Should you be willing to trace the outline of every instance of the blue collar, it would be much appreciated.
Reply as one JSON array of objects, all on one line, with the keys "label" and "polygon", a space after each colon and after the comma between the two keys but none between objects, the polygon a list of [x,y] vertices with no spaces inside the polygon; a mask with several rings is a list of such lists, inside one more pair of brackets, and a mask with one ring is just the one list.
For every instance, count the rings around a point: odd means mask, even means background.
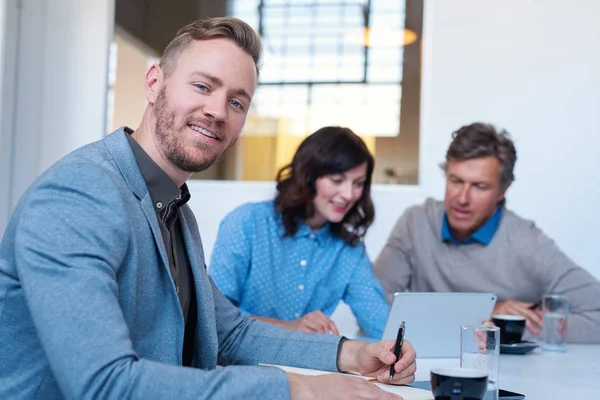
[{"label": "blue collar", "polygon": [[459,241],[452,236],[447,219],[446,212],[444,212],[443,216],[441,232],[441,240],[444,242],[450,242],[459,245],[464,245],[474,243],[476,242],[486,246],[490,243],[499,226],[502,216],[502,207],[500,205],[492,216],[475,232],[463,242]]},{"label": "blue collar", "polygon": [[[332,235],[329,222],[322,227],[316,231],[313,231],[309,225],[303,220],[298,221],[298,227],[296,232],[294,235],[295,238],[307,237],[316,240],[320,244],[326,243],[326,242]],[[283,224],[281,215],[275,209],[273,216],[277,222],[280,236],[282,238],[285,234],[285,228]]]},{"label": "blue collar", "polygon": [[327,223],[316,231],[313,231],[311,227],[304,221],[299,221],[298,228],[295,237],[309,237],[317,240],[318,244],[323,244],[331,235],[330,227],[330,223]]}]

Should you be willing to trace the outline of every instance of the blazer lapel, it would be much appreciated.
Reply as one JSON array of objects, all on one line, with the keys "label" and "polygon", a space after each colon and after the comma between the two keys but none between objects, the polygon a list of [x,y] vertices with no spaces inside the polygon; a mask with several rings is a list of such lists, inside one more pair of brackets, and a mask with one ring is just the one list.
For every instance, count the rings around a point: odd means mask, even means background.
[{"label": "blazer lapel", "polygon": [[[159,251],[164,268],[170,273],[168,257],[157,218],[147,186],[126,136],[127,134],[123,126],[103,139],[108,150],[112,155],[117,167],[134,195],[140,200],[140,205],[145,216],[151,228],[155,243]],[[173,291],[175,291],[174,284]]]},{"label": "blazer lapel", "polygon": [[134,194],[139,200],[145,197],[148,193],[147,187],[126,136],[127,134],[123,127],[104,138],[104,142],[108,150],[112,155],[115,162],[124,179]]},{"label": "blazer lapel", "polygon": [[194,220],[192,215],[188,217],[184,211],[180,209],[180,215],[185,244],[193,275],[196,294],[197,312],[197,317],[195,357],[195,365],[204,369],[215,369],[218,351],[218,341],[216,329],[216,319],[212,289],[206,269],[199,236],[192,234],[190,226],[195,227],[195,223],[191,223],[190,219]]}]

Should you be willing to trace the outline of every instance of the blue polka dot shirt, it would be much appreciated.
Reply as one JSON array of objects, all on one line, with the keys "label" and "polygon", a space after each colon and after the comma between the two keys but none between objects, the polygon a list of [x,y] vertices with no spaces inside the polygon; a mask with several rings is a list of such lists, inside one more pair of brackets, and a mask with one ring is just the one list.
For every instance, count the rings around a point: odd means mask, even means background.
[{"label": "blue polka dot shirt", "polygon": [[246,315],[253,315],[291,321],[317,309],[330,316],[342,300],[350,306],[360,326],[369,337],[380,339],[389,309],[379,282],[372,272],[372,265],[362,243],[353,247],[330,232],[328,224],[314,233],[306,223],[301,223],[295,235],[283,237],[285,230],[273,201],[243,204],[226,216],[220,225],[219,232],[213,250],[209,271],[220,290]]}]

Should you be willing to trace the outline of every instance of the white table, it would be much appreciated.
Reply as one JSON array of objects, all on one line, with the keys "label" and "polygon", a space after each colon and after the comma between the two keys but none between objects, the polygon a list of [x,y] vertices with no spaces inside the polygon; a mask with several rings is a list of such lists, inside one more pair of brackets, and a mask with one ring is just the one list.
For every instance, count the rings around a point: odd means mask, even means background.
[{"label": "white table", "polygon": [[[600,345],[582,345],[568,344],[566,353],[559,353],[545,352],[538,349],[526,355],[510,355],[500,354],[500,388],[524,394],[526,395],[526,400],[548,400],[552,399],[569,400],[589,399],[591,400],[600,399]],[[450,359],[417,359],[417,367],[416,380],[422,381],[430,379],[429,373],[432,368],[441,367],[457,367],[461,364],[458,358]]]},{"label": "white table", "polygon": [[[527,395],[525,400],[578,400],[585,399],[600,400],[600,345],[583,345],[567,344],[567,352],[563,353],[544,352],[539,348],[526,355],[514,355],[500,354],[500,369],[499,388]],[[342,334],[348,337],[363,340],[355,319],[349,307],[342,302],[332,317]],[[457,357],[449,359],[417,359],[416,381],[430,381],[430,369],[438,367],[460,367],[460,361]]]}]

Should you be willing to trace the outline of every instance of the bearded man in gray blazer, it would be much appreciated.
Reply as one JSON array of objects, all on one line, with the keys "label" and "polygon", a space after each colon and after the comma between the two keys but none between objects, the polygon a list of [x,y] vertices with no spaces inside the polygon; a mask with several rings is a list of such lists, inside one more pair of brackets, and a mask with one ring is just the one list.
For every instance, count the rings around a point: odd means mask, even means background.
[{"label": "bearded man in gray blazer", "polygon": [[256,366],[261,362],[336,371],[355,370],[383,381],[389,380],[388,366],[395,363],[394,383],[406,383],[414,380],[415,352],[407,341],[398,361],[391,351],[393,341],[367,344],[331,335],[305,334],[246,318],[221,294],[207,274],[197,223],[186,202],[190,196],[185,183],[192,173],[207,168],[236,141],[242,129],[257,83],[261,46],[259,36],[246,24],[232,17],[197,21],[181,29],[166,49],[160,64],[153,65],[145,76],[145,94],[149,104],[138,130],[122,128],[103,139],[73,152],[46,171],[25,193],[14,213],[0,246],[0,381],[0,399],[101,399],[273,398],[397,398],[362,379],[339,374],[314,377],[285,373],[277,368]]}]

